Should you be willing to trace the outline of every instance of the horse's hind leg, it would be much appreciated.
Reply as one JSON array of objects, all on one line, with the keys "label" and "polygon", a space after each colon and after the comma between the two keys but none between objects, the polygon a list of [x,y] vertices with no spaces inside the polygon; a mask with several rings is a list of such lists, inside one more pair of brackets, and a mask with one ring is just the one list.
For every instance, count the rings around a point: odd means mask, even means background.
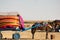
[{"label": "horse's hind leg", "polygon": [[34,35],[36,30],[36,28],[32,28],[31,31],[32,35],[32,39],[34,39]]}]

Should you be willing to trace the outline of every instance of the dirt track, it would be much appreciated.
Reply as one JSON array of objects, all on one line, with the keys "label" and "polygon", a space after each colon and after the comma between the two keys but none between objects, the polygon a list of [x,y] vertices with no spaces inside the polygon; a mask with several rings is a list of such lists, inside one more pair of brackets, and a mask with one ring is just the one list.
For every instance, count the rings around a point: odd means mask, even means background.
[{"label": "dirt track", "polygon": [[[21,38],[21,40],[32,40],[32,35],[30,31],[26,31],[24,32],[20,32]],[[35,40],[45,40],[46,34],[45,32],[36,32],[34,38],[35,36]],[[11,31],[3,31],[2,34],[3,34],[3,38],[12,38],[12,34],[15,32]],[[60,40],[60,33],[54,32],[51,33],[50,32],[48,37],[50,40],[50,36],[51,34],[54,35],[54,39],[52,40]]]}]

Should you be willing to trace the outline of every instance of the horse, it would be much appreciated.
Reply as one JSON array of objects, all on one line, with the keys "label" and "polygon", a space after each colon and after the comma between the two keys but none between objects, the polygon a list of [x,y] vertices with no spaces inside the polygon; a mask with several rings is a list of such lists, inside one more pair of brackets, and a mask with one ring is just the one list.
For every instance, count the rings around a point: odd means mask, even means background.
[{"label": "horse", "polygon": [[47,25],[43,24],[43,22],[39,23],[36,23],[31,26],[33,27],[37,24],[39,24],[43,26],[36,27],[31,29],[32,37],[32,39],[34,39],[34,35],[37,29],[38,30],[45,30],[46,31],[52,28],[51,25],[49,25],[45,24]]},{"label": "horse", "polygon": [[54,32],[59,32],[60,28],[60,20],[55,20],[51,22],[47,22],[52,26]]},{"label": "horse", "polygon": [[59,32],[60,28],[60,20],[55,20],[51,23],[54,25],[53,27],[55,31],[55,32]]}]

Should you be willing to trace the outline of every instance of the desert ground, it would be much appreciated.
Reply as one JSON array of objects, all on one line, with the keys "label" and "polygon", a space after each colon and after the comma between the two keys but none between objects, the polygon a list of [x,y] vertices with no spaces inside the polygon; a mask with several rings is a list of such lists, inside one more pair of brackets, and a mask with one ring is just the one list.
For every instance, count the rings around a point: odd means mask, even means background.
[{"label": "desert ground", "polygon": [[[46,40],[45,37],[46,39],[46,32],[38,32],[38,30],[35,34],[34,39],[32,39],[32,35],[30,30],[22,32],[18,32],[20,33],[20,40]],[[51,40],[50,37],[51,34],[54,36],[52,40],[60,40],[60,33],[58,32],[49,32],[48,35],[48,39],[47,40]],[[12,38],[12,34],[16,32],[14,31],[2,31],[3,37],[4,38]]]}]

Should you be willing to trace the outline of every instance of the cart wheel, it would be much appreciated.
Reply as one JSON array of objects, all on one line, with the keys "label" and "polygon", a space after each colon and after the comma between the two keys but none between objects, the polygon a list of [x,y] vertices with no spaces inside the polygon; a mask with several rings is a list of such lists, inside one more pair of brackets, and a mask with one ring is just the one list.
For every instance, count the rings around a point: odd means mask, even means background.
[{"label": "cart wheel", "polygon": [[16,33],[12,35],[12,38],[15,39],[20,39],[20,34],[18,33]]},{"label": "cart wheel", "polygon": [[0,38],[1,40],[3,36],[1,32],[0,34]]}]

